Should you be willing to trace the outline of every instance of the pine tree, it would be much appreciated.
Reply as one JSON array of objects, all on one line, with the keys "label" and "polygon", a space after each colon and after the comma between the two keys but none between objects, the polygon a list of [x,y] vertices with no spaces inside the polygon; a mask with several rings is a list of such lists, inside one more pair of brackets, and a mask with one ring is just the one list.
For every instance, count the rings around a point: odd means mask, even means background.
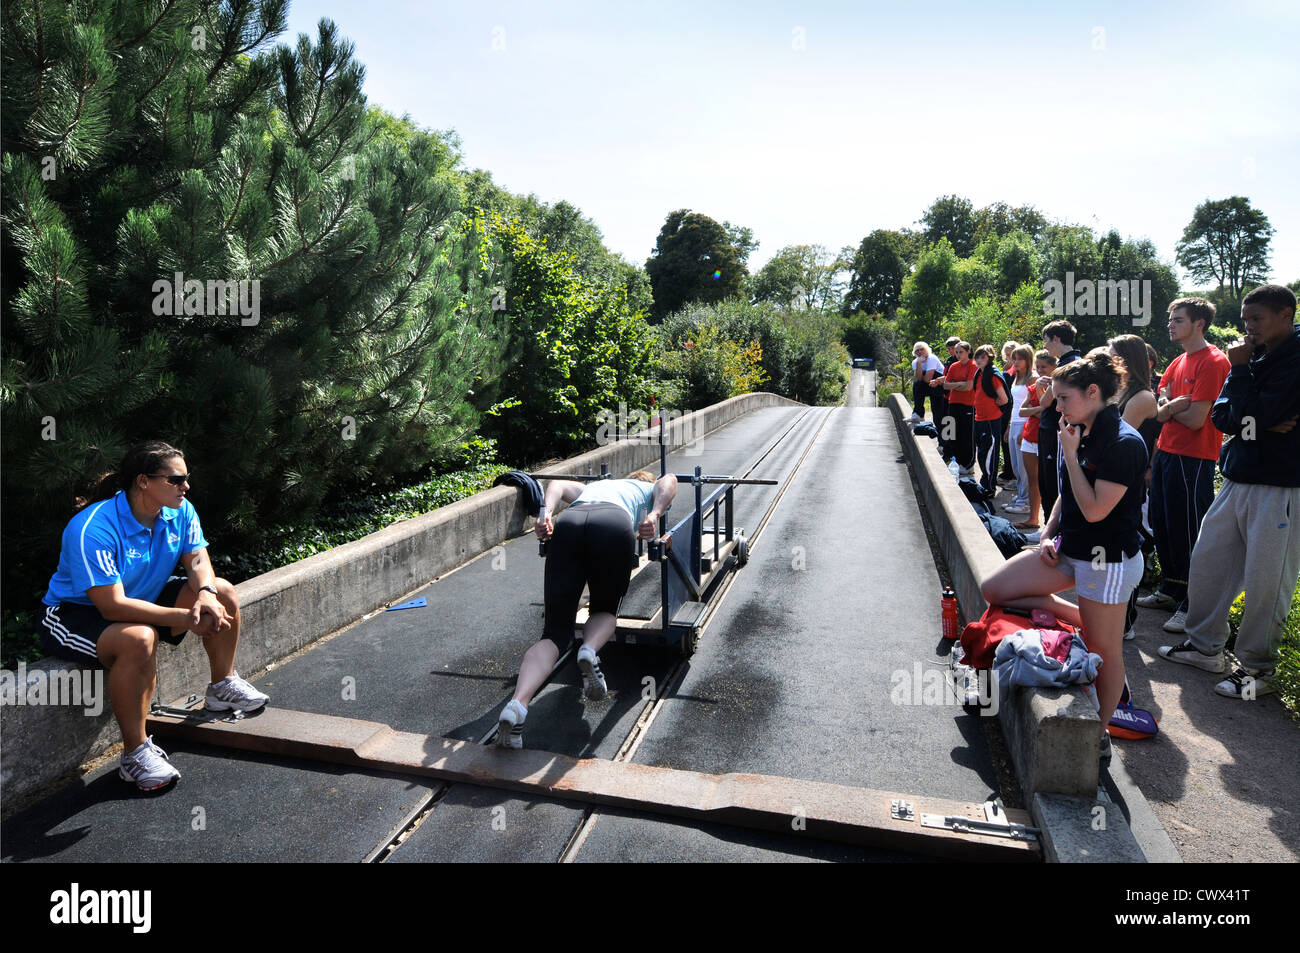
[{"label": "pine tree", "polygon": [[[14,0],[3,11],[3,366],[0,372],[0,411],[3,415],[6,606],[47,580],[74,494],[138,440],[157,436],[181,447],[198,478],[193,492],[215,550],[256,541],[274,527],[305,522],[324,500],[423,471],[473,433],[477,420],[470,393],[500,354],[483,276],[491,271],[487,237],[464,212],[453,143],[366,105],[363,69],[331,21],[321,20],[315,39],[269,48],[285,25],[286,0],[208,0],[115,4]],[[33,567],[13,594],[15,556]]]}]

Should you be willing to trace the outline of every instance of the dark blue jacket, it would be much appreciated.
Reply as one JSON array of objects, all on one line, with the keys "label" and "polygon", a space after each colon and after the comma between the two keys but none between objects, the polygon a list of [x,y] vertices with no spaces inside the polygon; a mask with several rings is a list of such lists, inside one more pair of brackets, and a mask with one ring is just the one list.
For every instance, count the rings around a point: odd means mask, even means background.
[{"label": "dark blue jacket", "polygon": [[[1221,451],[1220,463],[1224,476],[1237,483],[1300,488],[1300,426],[1284,434],[1272,432],[1267,429],[1300,413],[1300,329],[1293,329],[1292,336],[1270,353],[1259,347],[1247,365],[1233,367],[1211,411],[1212,424],[1231,438]],[[1253,421],[1253,440],[1245,432]]]}]

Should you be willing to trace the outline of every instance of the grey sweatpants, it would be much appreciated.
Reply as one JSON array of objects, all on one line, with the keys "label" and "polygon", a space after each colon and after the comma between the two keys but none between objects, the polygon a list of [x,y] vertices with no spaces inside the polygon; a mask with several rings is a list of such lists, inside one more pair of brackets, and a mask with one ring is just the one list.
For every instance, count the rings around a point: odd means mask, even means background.
[{"label": "grey sweatpants", "polygon": [[1235,483],[1227,479],[1205,516],[1190,560],[1186,636],[1199,650],[1208,654],[1222,650],[1229,635],[1228,610],[1238,594],[1245,590],[1245,609],[1234,650],[1242,666],[1253,669],[1272,669],[1276,663],[1278,647],[1300,573],[1300,488]]}]

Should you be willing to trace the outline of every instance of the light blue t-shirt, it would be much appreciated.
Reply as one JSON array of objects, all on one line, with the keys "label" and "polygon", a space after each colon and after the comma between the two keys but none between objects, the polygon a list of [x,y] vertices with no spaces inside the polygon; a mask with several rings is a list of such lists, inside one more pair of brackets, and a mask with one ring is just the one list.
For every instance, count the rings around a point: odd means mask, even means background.
[{"label": "light blue t-shirt", "polygon": [[622,507],[631,516],[634,527],[638,526],[648,513],[653,501],[654,484],[632,479],[611,479],[593,481],[587,484],[582,494],[572,505],[603,502],[614,503]]},{"label": "light blue t-shirt", "polygon": [[150,529],[142,526],[132,512],[125,491],[118,491],[114,497],[90,504],[72,518],[64,532],[58,569],[52,577],[43,603],[53,606],[61,602],[93,605],[86,593],[92,587],[122,583],[125,597],[153,602],[158,598],[182,555],[208,547],[197,513],[187,498],[179,508],[163,507]]}]

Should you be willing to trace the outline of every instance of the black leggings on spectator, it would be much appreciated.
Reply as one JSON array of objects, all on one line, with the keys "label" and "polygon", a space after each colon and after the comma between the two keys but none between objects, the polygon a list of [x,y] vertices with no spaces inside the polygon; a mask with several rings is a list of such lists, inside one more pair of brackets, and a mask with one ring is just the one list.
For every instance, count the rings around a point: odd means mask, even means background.
[{"label": "black leggings on spectator", "polygon": [[573,639],[577,611],[584,586],[590,589],[590,613],[607,612],[616,615],[636,563],[636,533],[629,513],[617,504],[601,502],[573,504],[554,521],[552,534],[548,542],[544,581],[545,607],[545,625],[542,637],[552,640],[562,652]]},{"label": "black leggings on spectator", "polygon": [[975,461],[974,422],[974,406],[959,404],[949,401],[946,413],[953,421],[952,427],[953,439],[948,444],[960,468],[968,471],[973,470]]},{"label": "black leggings on spectator", "polygon": [[982,473],[980,482],[987,494],[995,494],[997,490],[997,478],[1001,429],[1001,417],[985,421],[975,420],[974,427],[976,450]]},{"label": "black leggings on spectator", "polygon": [[921,417],[925,417],[925,402],[927,397],[931,397],[931,407],[932,417],[935,413],[936,408],[933,396],[933,391],[926,382],[919,380],[913,380],[913,413]]},{"label": "black leggings on spectator", "polygon": [[1057,461],[1057,443],[1054,432],[1049,442],[1046,438],[1046,428],[1040,427],[1039,433],[1038,452],[1039,463],[1038,470],[1038,479],[1044,520],[1048,519],[1059,495]]}]

